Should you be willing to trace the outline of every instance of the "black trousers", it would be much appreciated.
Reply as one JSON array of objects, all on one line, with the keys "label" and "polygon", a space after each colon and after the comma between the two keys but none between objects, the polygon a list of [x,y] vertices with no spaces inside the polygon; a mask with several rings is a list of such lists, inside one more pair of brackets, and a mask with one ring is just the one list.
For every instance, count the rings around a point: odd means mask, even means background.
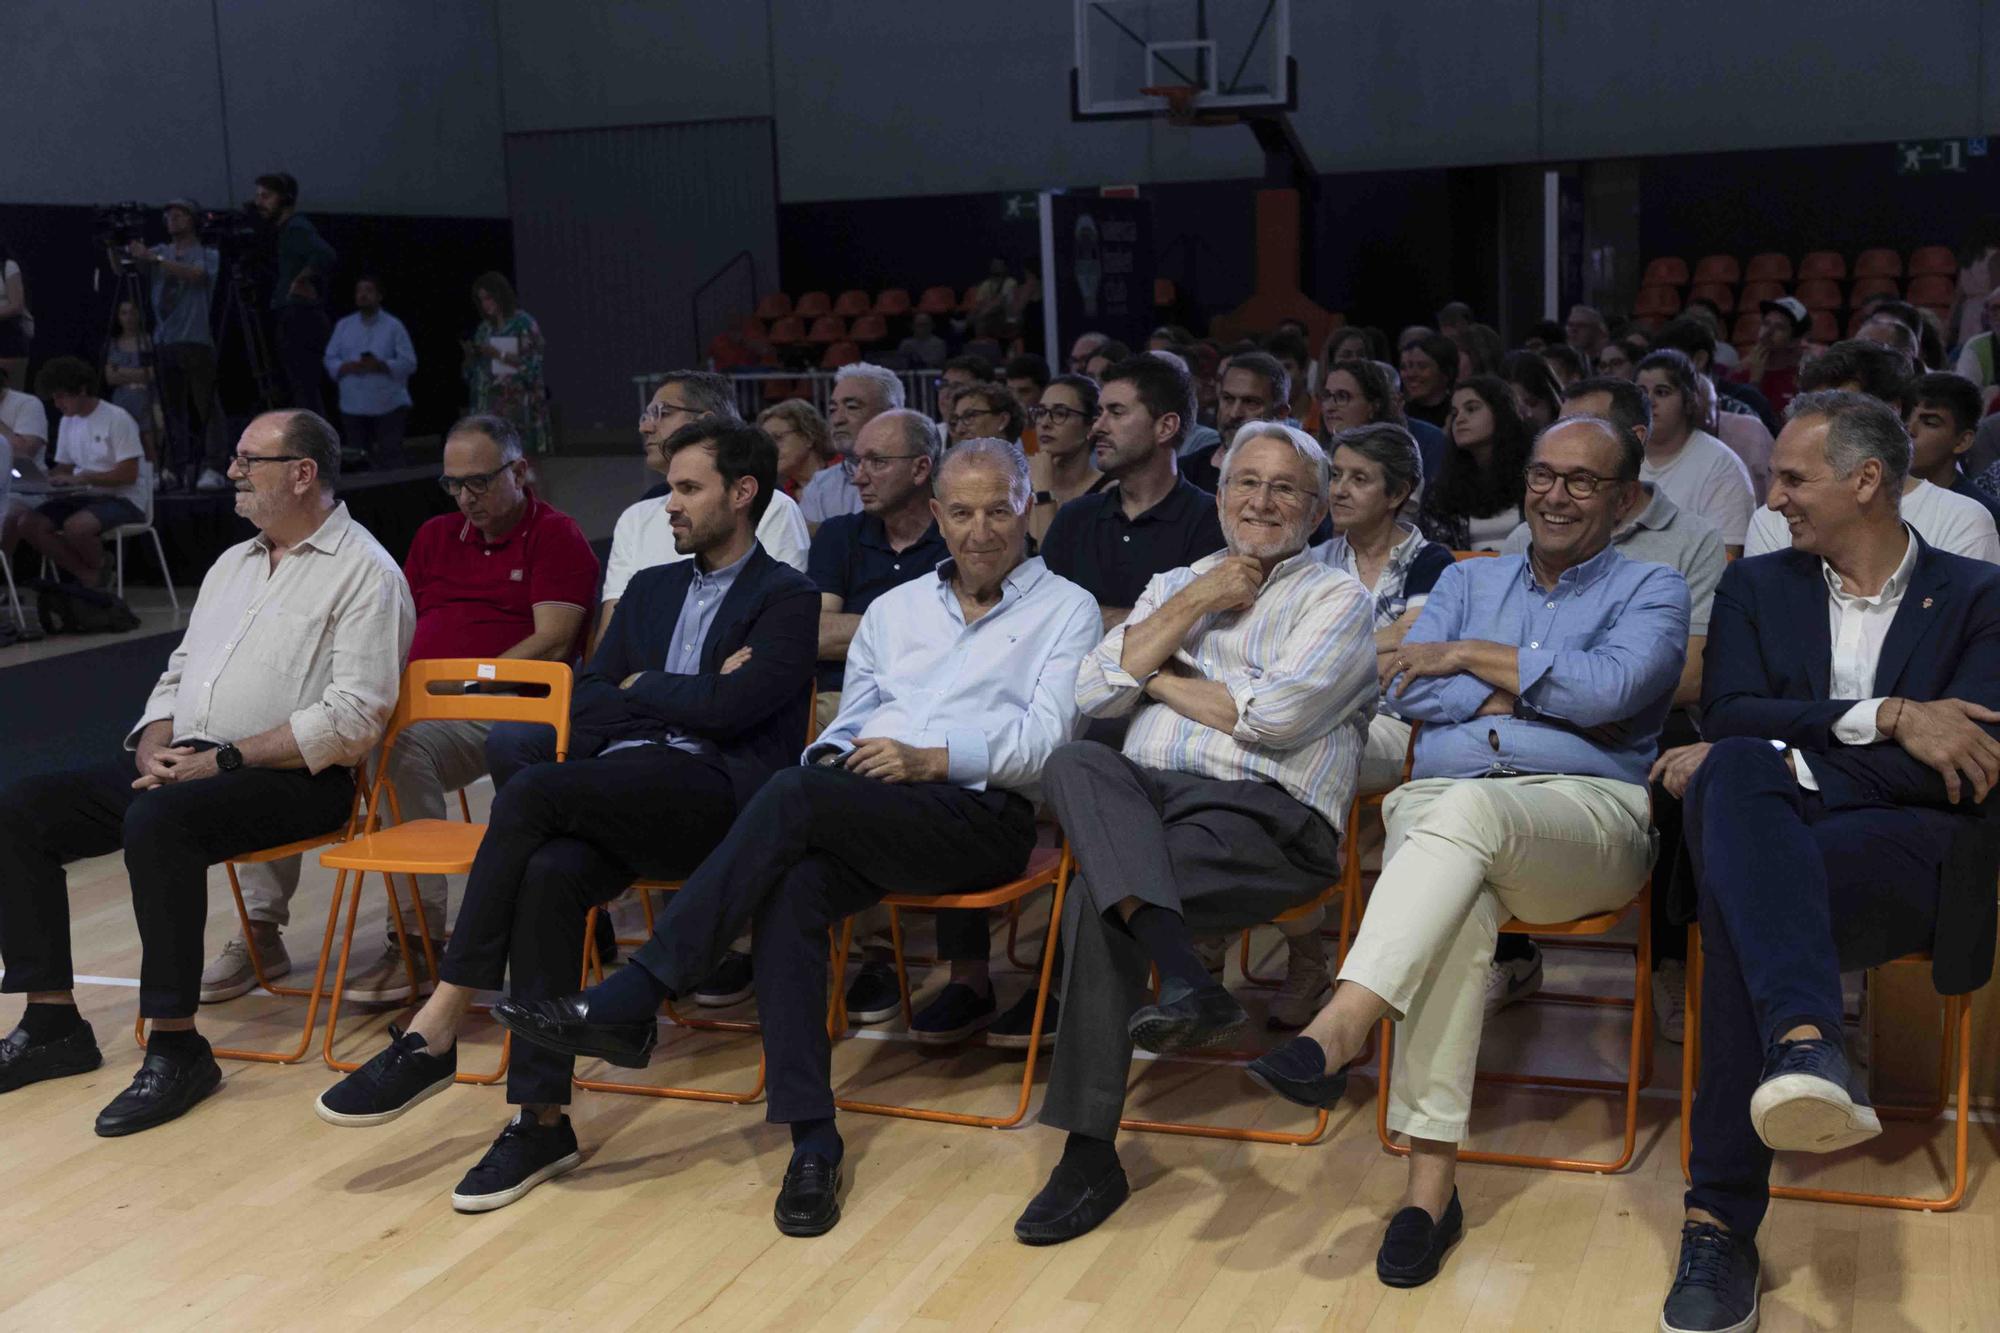
[{"label": "black trousers", "polygon": [[365,453],[374,467],[384,469],[403,467],[405,463],[404,439],[409,408],[400,408],[388,413],[373,415],[342,414],[342,427],[345,446]]},{"label": "black trousers", "polygon": [[838,769],[798,767],[782,770],[759,791],[716,849],[656,919],[654,934],[632,959],[679,996],[699,986],[746,924],[753,928],[753,969],[767,1070],[767,1120],[778,1123],[829,1118],[834,1114],[826,1015],[828,999],[828,927],[893,892],[930,895],[976,892],[1020,876],[1035,843],[1030,802],[1008,791],[975,792],[946,783],[891,785]]},{"label": "black trousers", "polygon": [[292,407],[326,415],[322,396],[323,354],[332,328],[324,307],[316,303],[288,302],[275,309],[279,365],[287,383]]},{"label": "black trousers", "polygon": [[[533,764],[511,775],[495,795],[485,836],[467,880],[459,915],[439,972],[451,984],[491,990],[506,984],[516,1000],[551,998],[578,990],[586,916],[591,906],[610,901],[638,878],[682,879],[720,842],[737,810],[727,775],[706,760],[670,746],[646,745],[573,762]],[[574,1060],[528,1043],[516,1043],[508,1078],[508,1101],[513,1104],[567,1104]]]},{"label": "black trousers", "polygon": [[0,991],[15,993],[69,990],[73,984],[65,864],[123,848],[142,945],[140,1014],[148,1019],[193,1017],[199,1005],[209,867],[233,856],[334,831],[348,819],[353,799],[352,772],[344,768],[309,771],[251,768],[143,791],[133,790],[136,769],[129,755],[90,768],[16,780],[0,792],[0,956],[6,964]]},{"label": "black trousers", "polygon": [[210,344],[182,342],[159,345],[157,352],[161,377],[163,408],[170,421],[178,422],[178,434],[184,451],[181,457],[166,459],[168,465],[184,468],[202,466],[221,471],[227,467],[226,447],[215,411],[216,349]]}]

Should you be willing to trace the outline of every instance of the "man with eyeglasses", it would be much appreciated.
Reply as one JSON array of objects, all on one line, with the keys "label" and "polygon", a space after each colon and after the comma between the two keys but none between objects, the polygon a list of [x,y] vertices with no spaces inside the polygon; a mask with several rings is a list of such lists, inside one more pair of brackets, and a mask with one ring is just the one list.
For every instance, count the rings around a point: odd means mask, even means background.
[{"label": "man with eyeglasses", "polygon": [[[458,421],[446,435],[440,484],[460,512],[428,519],[412,542],[404,568],[418,614],[409,659],[501,658],[570,661],[578,655],[599,563],[575,520],[544,502],[526,485],[527,465],[518,431],[506,418],[477,414]],[[488,774],[488,722],[431,719],[405,729],[391,755],[389,771],[401,820],[445,818],[447,796]],[[238,878],[258,957],[267,978],[288,973],[292,966],[282,938],[299,875],[299,858],[240,867]],[[410,975],[385,896],[381,901],[381,946],[353,949],[343,997],[359,1004],[406,1004],[413,1000]],[[444,875],[417,876],[417,903],[402,903],[402,927],[422,992],[434,985],[417,927],[438,943],[447,935],[448,888]],[[243,994],[257,983],[245,940],[233,937],[203,972],[203,1002],[215,1002]]]},{"label": "man with eyeglasses", "polygon": [[1242,426],[1252,421],[1288,421],[1292,377],[1276,357],[1262,351],[1243,352],[1230,358],[1218,384],[1216,429],[1219,439],[1205,450],[1184,458],[1179,465],[1184,475],[1200,489],[1213,493],[1219,483],[1218,464],[1224,450]]},{"label": "man with eyeglasses", "polygon": [[1625,906],[1637,894],[1654,857],[1646,781],[1685,652],[1689,598],[1685,580],[1665,566],[1626,560],[1611,544],[1619,519],[1634,505],[1643,450],[1629,433],[1598,417],[1560,419],[1537,440],[1527,469],[1526,508],[1533,540],[1526,555],[1464,561],[1444,571],[1415,624],[1381,669],[1381,682],[1400,713],[1420,722],[1411,780],[1386,797],[1383,870],[1330,1002],[1296,1039],[1252,1063],[1251,1077],[1285,1099],[1314,1108],[1333,1106],[1345,1090],[1347,1066],[1384,1016],[1398,1020],[1387,1124],[1411,1139],[1406,1191],[1377,1254],[1377,1276],[1386,1286],[1413,1287],[1430,1281],[1464,1223],[1455,1183],[1457,1148],[1467,1130],[1489,962],[1502,921],[1563,922]]},{"label": "man with eyeglasses", "polygon": [[905,393],[902,381],[892,370],[865,362],[844,367],[832,389],[827,408],[828,427],[836,447],[843,456],[838,465],[825,467],[815,474],[800,497],[799,506],[813,535],[829,518],[860,513],[865,508],[851,459],[864,426],[885,412],[905,407]]},{"label": "man with eyeglasses", "polygon": [[391,715],[415,622],[409,590],[394,561],[334,496],[341,442],[332,425],[310,411],[261,414],[247,426],[229,466],[237,511],[259,534],[222,552],[206,574],[186,631],[124,744],[133,754],[64,773],[26,775],[0,791],[0,991],[28,996],[20,1025],[0,1043],[0,1092],[98,1068],[103,1058],[75,1002],[64,865],[123,849],[141,941],[138,1014],[152,1026],[139,1074],[96,1118],[99,1136],[124,1136],[176,1119],[217,1089],[222,1075],[207,1042],[196,1030],[209,867],[237,855],[333,832],[347,820],[354,802],[354,770],[377,744]]}]

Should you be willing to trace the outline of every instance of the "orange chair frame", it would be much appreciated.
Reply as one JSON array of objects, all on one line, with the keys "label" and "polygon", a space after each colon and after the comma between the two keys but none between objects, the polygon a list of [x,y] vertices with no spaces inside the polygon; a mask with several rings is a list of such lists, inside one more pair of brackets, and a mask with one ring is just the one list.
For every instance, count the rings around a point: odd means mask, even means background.
[{"label": "orange chair frame", "polygon": [[[1941,1197],[1893,1195],[1772,1184],[1771,1197],[1911,1211],[1944,1212],[1956,1210],[1964,1200],[1968,1183],[1968,1144],[1972,1039],[1971,996],[1962,994],[1941,996],[1944,1005],[1937,1095],[1929,1106],[1879,1105],[1874,1109],[1884,1119],[1932,1121],[1943,1111],[1947,1088],[1955,1082],[1954,1166],[1951,1189]],[[1686,989],[1686,1026],[1682,1066],[1680,1150],[1682,1174],[1690,1183],[1691,1121],[1695,1081],[1699,1068],[1699,1007],[1703,965],[1699,924],[1690,925]],[[1884,966],[1930,964],[1930,954],[1917,954],[1894,960]]]}]

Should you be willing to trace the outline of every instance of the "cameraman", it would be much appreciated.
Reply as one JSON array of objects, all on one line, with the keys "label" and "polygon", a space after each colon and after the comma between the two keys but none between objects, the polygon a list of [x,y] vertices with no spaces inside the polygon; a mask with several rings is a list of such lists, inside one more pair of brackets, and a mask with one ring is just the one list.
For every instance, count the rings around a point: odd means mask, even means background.
[{"label": "cameraman", "polygon": [[280,362],[291,392],[291,406],[325,416],[321,395],[322,357],[331,331],[323,300],[323,287],[338,257],[309,221],[295,212],[299,185],[290,173],[278,172],[258,176],[251,205],[277,233],[277,274],[272,296],[272,308],[276,315]]},{"label": "cameraman", "polygon": [[156,324],[153,333],[161,380],[162,406],[169,419],[168,441],[184,441],[185,456],[164,461],[187,477],[200,459],[199,490],[227,490],[225,440],[214,415],[217,360],[211,328],[212,298],[219,271],[218,251],[201,243],[196,226],[200,207],[188,198],[171,199],[162,209],[169,242],[149,248],[135,239],[125,247],[132,260],[153,266],[151,293]]}]

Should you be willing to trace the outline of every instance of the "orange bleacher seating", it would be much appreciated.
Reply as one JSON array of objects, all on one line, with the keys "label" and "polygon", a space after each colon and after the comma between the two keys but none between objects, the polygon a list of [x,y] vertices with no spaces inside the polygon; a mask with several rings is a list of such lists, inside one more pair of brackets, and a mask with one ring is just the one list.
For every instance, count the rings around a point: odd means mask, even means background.
[{"label": "orange bleacher seating", "polygon": [[1887,277],[1891,278],[1900,277],[1903,270],[1900,256],[1893,250],[1885,248],[1873,248],[1864,251],[1857,256],[1853,269],[1853,275],[1857,278]]},{"label": "orange bleacher seating", "polygon": [[725,333],[716,336],[709,344],[708,355],[715,368],[722,371],[748,368],[757,365],[759,357],[756,351],[735,334]]},{"label": "orange bleacher seating", "polygon": [[1956,292],[1955,275],[1927,274],[1912,276],[1905,297],[1912,305],[1949,307],[1953,303]]},{"label": "orange bleacher seating", "polygon": [[1739,345],[1754,343],[1759,335],[1762,316],[1760,312],[1753,308],[1739,314],[1732,332],[1732,342]]},{"label": "orange bleacher seating", "polygon": [[1840,336],[1838,323],[1831,309],[1813,309],[1811,313],[1810,340],[1817,343],[1828,344],[1838,340]]},{"label": "orange bleacher seating", "polygon": [[955,306],[955,310],[961,313],[970,312],[978,302],[979,283],[965,288],[962,298]]},{"label": "orange bleacher seating", "polygon": [[1708,255],[1699,260],[1693,274],[1693,282],[1698,283],[1736,284],[1742,276],[1739,262],[1735,257],[1727,255]]},{"label": "orange bleacher seating", "polygon": [[1745,280],[1750,281],[1768,281],[1789,282],[1793,277],[1792,263],[1787,256],[1781,253],[1767,252],[1752,257],[1745,271]]},{"label": "orange bleacher seating", "polygon": [[1721,284],[1701,284],[1692,288],[1688,300],[1705,299],[1714,303],[1725,317],[1734,310],[1735,304],[1734,294],[1728,286]]},{"label": "orange bleacher seating", "polygon": [[1739,307],[1756,310],[1762,302],[1779,299],[1786,294],[1783,284],[1772,280],[1762,280],[1744,283],[1739,294]]},{"label": "orange bleacher seating", "polygon": [[1637,294],[1633,309],[1634,314],[1642,318],[1671,316],[1680,310],[1681,300],[1678,291],[1671,286],[1642,287]]},{"label": "orange bleacher seating", "polygon": [[864,346],[882,343],[888,339],[889,333],[887,322],[880,314],[870,313],[856,318],[850,328],[849,335],[853,341]]},{"label": "orange bleacher seating", "polygon": [[820,363],[822,369],[830,370],[861,361],[863,357],[859,347],[853,341],[837,341],[828,345]]},{"label": "orange bleacher seating", "polygon": [[789,295],[783,292],[772,292],[765,295],[758,303],[755,310],[756,317],[769,321],[780,320],[793,313],[792,301]]},{"label": "orange bleacher seating", "polygon": [[1796,274],[1801,282],[1814,279],[1842,280],[1848,275],[1845,259],[1834,251],[1814,251],[1803,256]]},{"label": "orange bleacher seating", "polygon": [[872,303],[867,293],[858,289],[850,289],[841,292],[832,309],[832,313],[848,319],[852,319],[870,312]]},{"label": "orange bleacher seating", "polygon": [[917,306],[917,311],[935,316],[950,314],[956,309],[957,296],[953,289],[946,286],[939,285],[926,288]]},{"label": "orange bleacher seating", "polygon": [[1911,255],[1908,271],[1912,278],[1923,275],[1948,275],[1956,278],[1958,267],[1954,253],[1948,246],[1925,246],[1917,249]]},{"label": "orange bleacher seating", "polygon": [[1155,277],[1153,284],[1153,304],[1156,309],[1165,309],[1173,306],[1177,299],[1177,287],[1171,278]]},{"label": "orange bleacher seating", "polygon": [[806,335],[805,342],[815,345],[826,345],[843,341],[849,337],[845,319],[835,315],[827,314],[814,319]]},{"label": "orange bleacher seating", "polygon": [[793,312],[802,319],[816,319],[831,313],[831,300],[825,291],[809,291],[798,296]]},{"label": "orange bleacher seating", "polygon": [[901,316],[910,313],[912,304],[909,292],[901,287],[883,290],[876,298],[873,307],[873,313],[886,318]]},{"label": "orange bleacher seating", "polygon": [[1899,285],[1893,277],[1879,275],[1858,277],[1851,286],[1849,293],[1849,306],[1858,307],[1873,296],[1884,295],[1894,298],[1899,295]]},{"label": "orange bleacher seating", "polygon": [[737,336],[748,342],[764,342],[769,340],[769,327],[765,320],[753,314],[745,317],[736,331]]},{"label": "orange bleacher seating", "polygon": [[1641,282],[1641,287],[1666,286],[1686,286],[1689,282],[1689,268],[1684,258],[1662,257],[1650,260],[1644,271]]},{"label": "orange bleacher seating", "polygon": [[771,325],[769,337],[772,344],[778,346],[791,346],[801,344],[805,341],[805,324],[796,314],[778,319]]},{"label": "orange bleacher seating", "polygon": [[1800,281],[1795,292],[1798,299],[1811,311],[1840,309],[1843,304],[1842,293],[1837,282],[1824,278],[1814,278]]},{"label": "orange bleacher seating", "polygon": [[768,402],[775,402],[793,398],[803,398],[809,401],[811,397],[811,381],[802,379],[789,379],[771,378],[763,381],[762,398]]}]

